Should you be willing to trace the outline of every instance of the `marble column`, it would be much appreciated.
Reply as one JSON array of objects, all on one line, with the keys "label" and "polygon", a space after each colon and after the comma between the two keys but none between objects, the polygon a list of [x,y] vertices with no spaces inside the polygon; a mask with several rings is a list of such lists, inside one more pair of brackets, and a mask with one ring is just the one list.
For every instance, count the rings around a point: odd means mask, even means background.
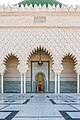
[{"label": "marble column", "polygon": [[3,80],[3,73],[1,73],[1,93],[4,93],[4,89]]},{"label": "marble column", "polygon": [[23,93],[23,76],[21,72],[21,93]]},{"label": "marble column", "polygon": [[48,78],[47,80],[47,93],[48,91]]},{"label": "marble column", "polygon": [[77,93],[79,93],[79,83],[80,85],[79,80],[79,74],[77,74]]},{"label": "marble column", "polygon": [[57,73],[55,71],[55,93],[57,93]]},{"label": "marble column", "polygon": [[60,73],[58,73],[58,93],[60,93]]},{"label": "marble column", "polygon": [[24,93],[26,93],[26,73],[24,73]]}]

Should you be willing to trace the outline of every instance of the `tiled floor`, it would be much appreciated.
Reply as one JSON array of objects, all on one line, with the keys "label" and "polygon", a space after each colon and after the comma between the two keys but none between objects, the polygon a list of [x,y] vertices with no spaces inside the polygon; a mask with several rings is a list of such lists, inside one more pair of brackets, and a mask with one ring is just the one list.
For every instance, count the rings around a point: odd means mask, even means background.
[{"label": "tiled floor", "polygon": [[49,94],[27,94],[23,95],[19,94],[0,94],[0,120],[80,120],[80,96],[76,94],[70,94],[62,95],[64,94],[59,95]]}]

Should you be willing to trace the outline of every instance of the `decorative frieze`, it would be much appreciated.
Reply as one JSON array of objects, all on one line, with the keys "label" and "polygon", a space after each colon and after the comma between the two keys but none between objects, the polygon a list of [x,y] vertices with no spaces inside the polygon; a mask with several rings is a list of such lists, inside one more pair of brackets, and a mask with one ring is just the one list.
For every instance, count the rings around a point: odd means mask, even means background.
[{"label": "decorative frieze", "polygon": [[58,4],[55,8],[55,5],[53,5],[53,6],[49,4],[48,7],[44,4],[42,7],[40,3],[38,7],[35,3],[34,8],[31,3],[30,5],[26,5],[24,8],[24,5],[18,6],[20,5],[11,5],[13,6],[7,5],[8,6],[3,5],[1,6],[0,4],[0,12],[33,12],[31,11],[36,12],[34,11],[39,12],[44,12],[42,11],[49,12],[80,12],[80,6],[77,6],[77,4],[74,8],[71,4],[70,8],[69,6],[63,6],[62,4],[61,8]]}]

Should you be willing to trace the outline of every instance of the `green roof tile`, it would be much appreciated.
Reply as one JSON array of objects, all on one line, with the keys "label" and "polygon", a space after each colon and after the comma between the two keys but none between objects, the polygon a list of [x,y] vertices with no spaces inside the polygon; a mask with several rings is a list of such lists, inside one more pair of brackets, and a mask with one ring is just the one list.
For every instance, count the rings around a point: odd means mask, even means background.
[{"label": "green roof tile", "polygon": [[34,6],[36,3],[39,7],[39,4],[44,5],[45,3],[47,7],[49,5],[47,4],[53,5],[54,3],[55,6],[59,4],[61,7],[63,4],[55,0],[24,0],[19,3],[18,4],[20,7],[22,3],[25,7],[26,3],[28,5],[32,4]]}]

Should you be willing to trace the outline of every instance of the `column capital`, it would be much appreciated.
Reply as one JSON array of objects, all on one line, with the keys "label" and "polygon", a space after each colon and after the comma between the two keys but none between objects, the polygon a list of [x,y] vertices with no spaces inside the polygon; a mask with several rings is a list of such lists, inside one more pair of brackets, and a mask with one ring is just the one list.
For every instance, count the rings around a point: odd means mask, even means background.
[{"label": "column capital", "polygon": [[62,74],[61,73],[61,71],[58,71],[58,75]]},{"label": "column capital", "polygon": [[19,64],[17,68],[19,70],[20,74],[26,74],[26,73],[28,70],[28,65],[26,64],[27,65],[23,65]]},{"label": "column capital", "polygon": [[3,70],[2,72],[0,72],[1,75],[5,75],[4,74]]},{"label": "column capital", "polygon": [[4,75],[5,71],[3,70],[4,71],[0,71],[0,74],[3,75]]},{"label": "column capital", "polygon": [[27,72],[22,73],[25,75],[26,75]]},{"label": "column capital", "polygon": [[60,75],[61,73],[61,71],[54,71],[54,73]]},{"label": "column capital", "polygon": [[75,68],[77,75],[80,75],[80,65],[78,63],[75,67]]},{"label": "column capital", "polygon": [[77,75],[80,75],[80,72],[77,72]]},{"label": "column capital", "polygon": [[23,75],[22,71],[21,73],[20,71],[20,75]]},{"label": "column capital", "polygon": [[60,74],[62,72],[63,68],[64,67],[60,64],[56,65],[58,64],[54,64],[52,67],[52,69],[55,73]]},{"label": "column capital", "polygon": [[0,74],[4,74],[5,70],[6,70],[6,66],[4,64],[0,64]]},{"label": "column capital", "polygon": [[20,71],[20,75],[26,75],[27,72],[22,71],[21,73]]}]

